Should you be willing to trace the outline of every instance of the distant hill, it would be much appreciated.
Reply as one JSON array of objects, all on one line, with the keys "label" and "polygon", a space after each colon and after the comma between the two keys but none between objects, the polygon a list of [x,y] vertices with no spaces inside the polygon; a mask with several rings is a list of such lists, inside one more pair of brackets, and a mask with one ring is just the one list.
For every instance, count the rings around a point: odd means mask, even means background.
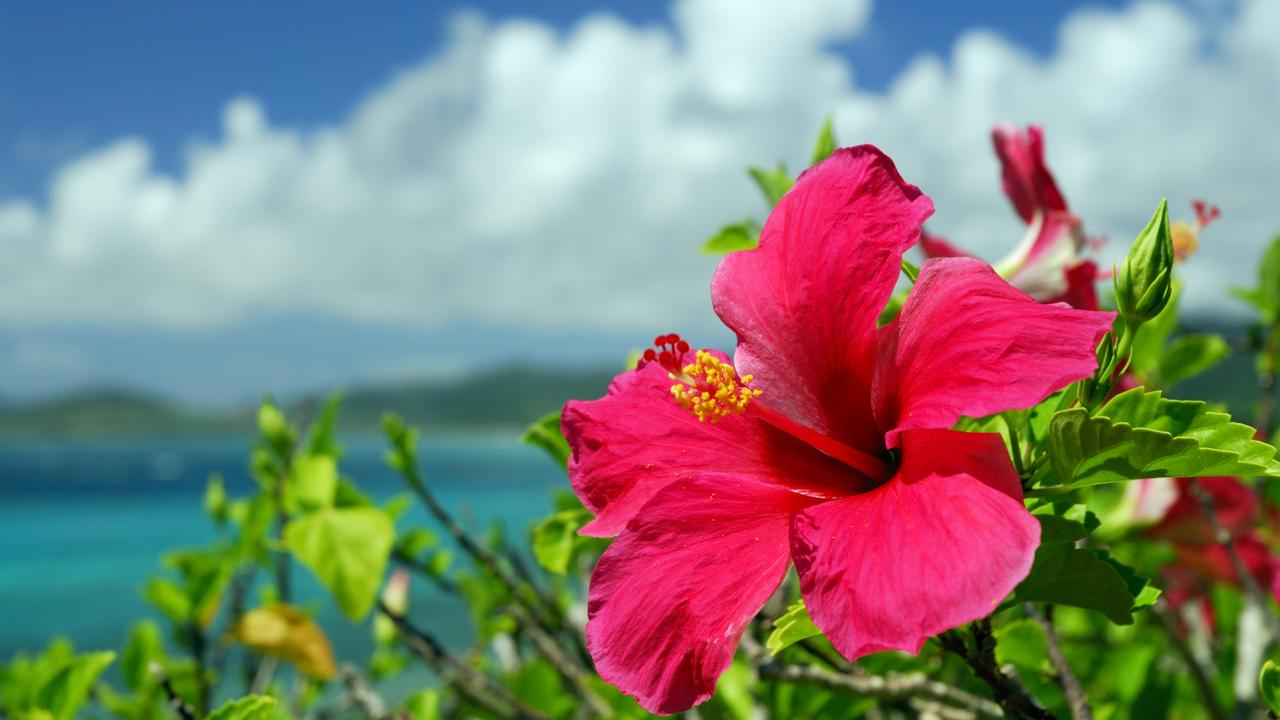
[{"label": "distant hill", "polygon": [[[378,429],[383,412],[394,411],[412,423],[438,429],[472,430],[523,427],[547,413],[558,411],[569,398],[595,398],[603,394],[617,369],[552,370],[524,367],[505,367],[452,381],[437,381],[353,387],[345,392],[339,428],[353,433]],[[28,403],[0,403],[0,438],[74,438],[184,435],[251,431],[255,409],[249,406],[230,412],[215,412],[187,407],[143,392],[122,388],[93,388]],[[291,414],[309,415],[327,396],[318,393],[295,399],[282,399]]]},{"label": "distant hill", "polygon": [[251,416],[246,412],[239,417],[188,410],[166,400],[135,390],[120,388],[93,388],[58,396],[38,402],[0,405],[0,439],[12,437],[36,437],[56,439],[81,437],[192,434],[226,431],[246,424]]},{"label": "distant hill", "polygon": [[[506,366],[458,379],[354,386],[345,390],[339,428],[346,432],[377,431],[383,412],[394,411],[418,426],[450,430],[518,429],[550,412],[558,411],[567,399],[601,397],[618,368],[552,369],[523,366]],[[253,431],[254,408],[248,405],[227,413],[190,408],[143,392],[118,388],[95,388],[30,403],[0,403],[0,442],[7,438],[70,438],[128,436],[163,436]],[[1192,320],[1183,330],[1221,333],[1238,351],[1210,372],[1176,386],[1169,395],[1225,404],[1243,423],[1251,421],[1258,396],[1252,358],[1241,351],[1246,330],[1242,324]],[[317,392],[302,397],[282,399],[291,415],[306,417],[317,409],[328,393]]]},{"label": "distant hill", "polygon": [[[417,425],[462,429],[476,429],[500,427],[523,427],[548,413],[559,411],[567,400],[577,398],[595,398],[603,395],[618,369],[552,370],[514,366],[494,370],[449,382],[438,381],[393,385],[355,387],[344,393],[340,422],[341,429],[360,430],[380,427],[382,414],[391,410]],[[304,406],[318,406],[325,396],[317,395],[304,399]]]}]

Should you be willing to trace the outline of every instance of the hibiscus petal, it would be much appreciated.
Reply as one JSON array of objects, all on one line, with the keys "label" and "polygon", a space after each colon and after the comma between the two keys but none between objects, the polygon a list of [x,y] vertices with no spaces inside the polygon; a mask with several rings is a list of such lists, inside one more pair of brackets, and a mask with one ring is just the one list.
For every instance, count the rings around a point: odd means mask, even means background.
[{"label": "hibiscus petal", "polygon": [[843,656],[851,660],[872,652],[897,649],[917,654],[928,637],[990,614],[1000,602],[1028,573],[1039,541],[1040,525],[1023,506],[1019,482],[998,435],[917,429],[903,434],[903,464],[896,478],[875,491],[820,504],[798,513],[792,527],[792,551],[806,604],[813,619]]},{"label": "hibiscus petal", "polygon": [[1090,375],[1096,367],[1095,345],[1111,327],[1115,313],[1077,310],[1063,305],[1041,305],[999,278],[987,264],[977,259],[954,258],[927,260],[897,320],[881,329],[881,345],[874,390],[876,419],[886,430],[885,442],[893,448],[898,433],[909,428],[948,428],[961,416],[979,417],[1002,411],[1030,407],[1065,385]]},{"label": "hibiscus petal", "polygon": [[601,678],[636,698],[647,711],[666,714],[686,710],[712,695],[718,677],[730,664],[744,628],[778,586],[788,566],[790,515],[815,501],[774,485],[732,476],[710,475],[676,482],[660,491],[637,515],[598,561],[589,586],[587,644]]},{"label": "hibiscus petal", "polygon": [[1235,538],[1250,532],[1259,522],[1259,510],[1257,497],[1253,491],[1236,477],[1214,476],[1196,479],[1176,478],[1177,496],[1158,523],[1148,531],[1150,536],[1180,543],[1216,544],[1214,529],[1205,516],[1202,506],[1190,487],[1190,482],[1197,482],[1211,498],[1219,524]]},{"label": "hibiscus petal", "polygon": [[1002,178],[1005,191],[1021,218],[1029,224],[1037,211],[1067,210],[1067,206],[1045,161],[1042,128],[1034,125],[1029,126],[1025,134],[1013,126],[1001,123],[993,131],[993,144],[1002,166]]},{"label": "hibiscus petal", "polygon": [[[1233,560],[1224,546],[1214,543],[1201,545],[1175,543],[1174,547],[1178,565],[1190,569],[1203,580],[1232,584],[1238,587],[1243,585]],[[1275,561],[1266,546],[1252,533],[1247,533],[1233,539],[1234,547],[1245,568],[1262,589],[1271,590],[1274,581]]]},{"label": "hibiscus petal", "polygon": [[932,202],[916,187],[905,182],[890,159],[871,145],[839,150],[827,160],[803,173],[767,219],[758,249],[732,253],[722,261],[712,285],[713,304],[722,321],[739,335],[735,363],[740,373],[754,374],[764,402],[793,420],[869,453],[881,449],[868,409],[876,321],[899,276],[901,254],[919,239],[921,223],[932,213]]},{"label": "hibiscus petal", "polygon": [[971,257],[969,253],[964,252],[941,236],[932,234],[923,229],[919,241],[919,246],[922,253],[926,258],[943,257]]},{"label": "hibiscus petal", "polygon": [[673,382],[660,364],[652,362],[637,370],[618,374],[605,397],[594,401],[570,401],[562,413],[562,430],[572,450],[568,466],[570,482],[577,496],[597,517],[582,529],[582,534],[601,537],[616,535],[653,495],[674,480],[719,472],[791,485],[809,494],[824,497],[840,496],[856,490],[858,480],[847,467],[749,414],[727,417],[714,424],[700,422],[673,400],[670,391]]}]

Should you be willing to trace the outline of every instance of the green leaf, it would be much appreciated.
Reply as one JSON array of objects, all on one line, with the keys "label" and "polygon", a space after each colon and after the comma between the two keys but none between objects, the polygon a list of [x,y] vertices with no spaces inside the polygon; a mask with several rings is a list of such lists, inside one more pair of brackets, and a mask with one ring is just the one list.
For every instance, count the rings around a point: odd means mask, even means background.
[{"label": "green leaf", "polygon": [[40,690],[36,704],[49,712],[53,720],[72,720],[87,699],[98,677],[115,659],[115,653],[110,651],[78,655],[55,675]]},{"label": "green leaf", "polygon": [[305,454],[298,457],[293,461],[291,482],[288,486],[290,501],[303,511],[333,506],[338,482],[338,473],[336,461],[333,456]]},{"label": "green leaf", "polygon": [[439,691],[434,689],[428,689],[416,692],[409,696],[404,702],[403,710],[414,720],[441,720],[442,716],[440,707],[441,701]]},{"label": "green leaf", "polygon": [[562,575],[567,572],[577,538],[577,531],[592,519],[592,515],[584,509],[579,508],[557,512],[538,523],[533,530],[532,548],[535,557],[540,566],[557,575]]},{"label": "green leaf", "polygon": [[191,618],[191,603],[183,589],[170,580],[162,578],[153,578],[147,582],[143,589],[143,595],[144,599],[159,610],[174,623],[185,623]]},{"label": "green leaf", "polygon": [[739,222],[725,225],[703,243],[700,250],[705,253],[721,255],[736,251],[752,249],[758,245],[759,239],[760,227],[754,220],[744,220]]},{"label": "green leaf", "polygon": [[770,653],[775,655],[787,647],[801,640],[822,634],[820,630],[813,622],[802,599],[798,599],[790,605],[785,613],[774,622],[774,628],[766,642],[766,646]]},{"label": "green leaf", "polygon": [[207,549],[187,549],[170,552],[162,560],[166,566],[178,571],[183,581],[182,588],[190,607],[189,619],[194,620],[204,627],[208,627],[216,614],[222,595],[237,567],[238,560],[234,553],[220,548]]},{"label": "green leaf", "polygon": [[724,705],[729,717],[735,720],[751,720],[758,716],[756,712],[756,701],[752,691],[755,678],[754,672],[740,660],[735,660],[718,679],[714,696],[716,701]]},{"label": "green leaf", "polygon": [[160,661],[164,656],[164,652],[162,632],[157,624],[149,620],[138,621],[132,628],[121,657],[121,673],[127,686],[136,692],[152,685],[152,677],[149,669],[150,663]]},{"label": "green leaf", "polygon": [[1038,673],[1048,660],[1047,636],[1043,627],[1038,623],[1029,619],[1019,619],[997,628],[994,633],[997,641],[995,652],[998,665],[1012,664],[1020,669]]},{"label": "green leaf", "polygon": [[811,165],[816,164],[828,158],[837,149],[838,145],[835,137],[832,118],[829,114],[825,119],[812,152],[810,163]]},{"label": "green leaf", "polygon": [[326,455],[338,460],[342,454],[342,448],[336,441],[335,437],[338,414],[341,406],[342,396],[338,391],[329,396],[309,430],[309,438],[306,446],[309,454],[316,455]]},{"label": "green leaf", "polygon": [[1086,537],[1101,524],[1096,516],[1082,505],[1059,504],[1048,508],[1053,513],[1037,511],[1035,517],[1041,524],[1041,543],[1073,543]]},{"label": "green leaf", "polygon": [[211,519],[220,524],[226,521],[228,514],[228,499],[223,478],[220,473],[212,473],[208,479],[203,500],[203,506],[206,513]]},{"label": "green leaf", "polygon": [[1116,560],[1105,550],[1096,550],[1099,556],[1113,567],[1123,579],[1130,594],[1134,599],[1131,609],[1135,611],[1154,604],[1161,594],[1161,590],[1149,584],[1150,579],[1140,575],[1131,567]]},{"label": "green leaf", "polygon": [[1210,412],[1204,402],[1165,399],[1159,391],[1146,392],[1140,387],[1115,396],[1092,417],[1081,407],[1058,412],[1051,421],[1048,432],[1048,451],[1057,482],[1072,488],[1150,477],[1194,477],[1214,475],[1254,476],[1280,476],[1280,465],[1274,460],[1275,448],[1253,439],[1254,429],[1232,421],[1226,413]]},{"label": "green leaf", "polygon": [[521,442],[541,448],[562,468],[567,468],[567,463],[570,453],[569,445],[562,435],[560,427],[560,412],[555,412],[544,416],[529,426],[521,437]]},{"label": "green leaf", "polygon": [[1254,307],[1267,325],[1274,326],[1280,321],[1280,235],[1273,238],[1258,268],[1258,285],[1251,289],[1233,289],[1233,294]]},{"label": "green leaf", "polygon": [[1192,334],[1176,338],[1169,346],[1159,361],[1159,376],[1163,385],[1167,389],[1185,380],[1200,374],[1215,366],[1230,355],[1230,346],[1223,338],[1215,334]]},{"label": "green leaf", "polygon": [[410,557],[416,557],[422,552],[437,545],[439,541],[438,535],[426,528],[413,528],[401,534],[397,542],[399,551]]},{"label": "green leaf", "polygon": [[1160,360],[1164,354],[1166,344],[1171,334],[1177,329],[1178,319],[1178,306],[1182,289],[1181,284],[1175,277],[1169,302],[1157,316],[1139,327],[1134,337],[1130,355],[1130,368],[1145,377],[1158,372]]},{"label": "green leaf", "polygon": [[286,449],[292,444],[294,435],[293,431],[283,413],[275,404],[268,400],[263,402],[260,407],[257,418],[259,431],[272,447],[278,451]]},{"label": "green leaf", "polygon": [[373,507],[349,507],[345,508],[325,508],[293,520],[285,528],[284,543],[302,563],[309,568],[334,596],[341,610],[353,621],[360,621],[372,607],[382,580],[394,539],[393,523],[384,511]]},{"label": "green leaf", "polygon": [[781,198],[793,185],[793,181],[786,171],[784,166],[780,164],[773,169],[766,169],[758,167],[751,167],[748,171],[767,200],[771,209]]},{"label": "green leaf", "polygon": [[1272,713],[1280,713],[1280,666],[1273,660],[1268,659],[1263,665],[1259,675],[1259,686],[1262,697]]},{"label": "green leaf", "polygon": [[275,698],[261,695],[250,695],[239,699],[230,701],[206,716],[205,720],[270,720],[273,716],[277,702]]},{"label": "green leaf", "polygon": [[1014,600],[1018,602],[1042,602],[1079,607],[1100,612],[1117,625],[1127,625],[1133,622],[1131,613],[1135,598],[1130,594],[1127,583],[1113,565],[1093,550],[1075,548],[1071,543],[1047,543],[1037,549],[1030,573],[1014,591]]}]

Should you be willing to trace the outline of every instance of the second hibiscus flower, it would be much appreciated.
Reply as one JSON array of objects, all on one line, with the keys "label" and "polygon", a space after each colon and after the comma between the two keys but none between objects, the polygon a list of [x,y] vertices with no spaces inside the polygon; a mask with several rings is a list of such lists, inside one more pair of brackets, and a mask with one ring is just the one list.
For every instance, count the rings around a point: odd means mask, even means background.
[{"label": "second hibiscus flower", "polygon": [[569,476],[580,499],[596,516],[583,533],[617,537],[591,575],[587,642],[600,674],[657,713],[682,711],[710,697],[744,630],[794,562],[812,619],[847,659],[892,648],[917,653],[928,637],[987,615],[1028,572],[1039,540],[1039,525],[1023,506],[1021,486],[999,435],[951,431],[957,419],[1032,406],[1056,390],[1093,372],[1097,340],[1111,327],[1113,314],[1038,303],[997,276],[984,262],[963,257],[927,261],[897,321],[879,329],[875,321],[898,280],[902,254],[916,242],[933,205],[877,148],[863,146],[840,151],[802,175],[766,221],[758,249],[731,254],[722,263],[712,284],[713,307],[739,340],[734,358],[691,347],[677,336],[662,336],[636,369],[618,375],[604,399],[568,403],[561,426],[572,449]]}]

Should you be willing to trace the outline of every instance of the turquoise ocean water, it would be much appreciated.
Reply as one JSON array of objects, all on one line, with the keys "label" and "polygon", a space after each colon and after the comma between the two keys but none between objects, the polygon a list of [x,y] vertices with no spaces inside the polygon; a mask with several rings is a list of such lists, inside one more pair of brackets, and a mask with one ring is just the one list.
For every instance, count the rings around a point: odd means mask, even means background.
[{"label": "turquoise ocean water", "polygon": [[[201,503],[208,474],[221,472],[232,495],[243,495],[253,487],[248,470],[248,438],[218,438],[90,443],[55,442],[0,446],[0,659],[9,659],[16,651],[41,649],[52,635],[66,635],[81,649],[120,649],[131,621],[144,616],[162,620],[141,598],[140,589],[150,575],[163,572],[159,559],[166,550],[207,543],[217,537],[217,530],[204,514]],[[440,499],[467,524],[479,530],[498,520],[513,537],[549,511],[552,490],[568,486],[562,471],[536,449],[520,445],[514,435],[440,436],[427,439],[419,452],[426,477]],[[346,454],[339,467],[367,492],[382,500],[405,490],[401,481],[381,460],[386,446],[376,437],[343,438]],[[448,644],[458,646],[470,642],[470,625],[464,605],[415,580],[412,590],[411,616]],[[362,664],[373,647],[367,622],[355,626],[331,609],[319,615],[340,660]],[[300,605],[325,601],[324,592],[301,567],[294,567],[294,581]],[[416,505],[398,526],[430,524],[425,513]]]}]

